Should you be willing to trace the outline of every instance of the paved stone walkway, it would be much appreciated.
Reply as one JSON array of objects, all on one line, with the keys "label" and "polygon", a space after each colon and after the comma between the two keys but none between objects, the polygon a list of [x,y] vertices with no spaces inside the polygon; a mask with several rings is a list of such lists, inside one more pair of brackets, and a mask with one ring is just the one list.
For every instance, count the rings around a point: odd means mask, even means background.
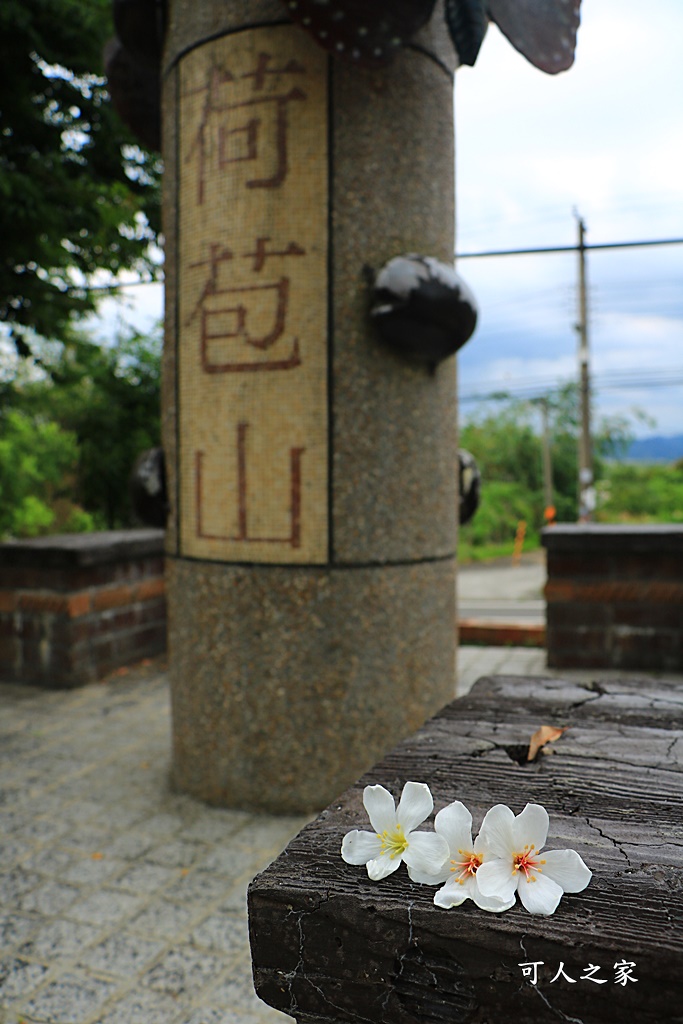
[{"label": "paved stone walkway", "polygon": [[252,989],[245,898],[247,884],[294,836],[306,819],[265,817],[210,808],[169,791],[169,698],[165,673],[148,669],[76,691],[56,692],[0,685],[0,1021],[4,1024],[43,1022],[62,1024],[270,1024],[292,1021],[259,1001]]},{"label": "paved stone walkway", "polygon": [[[245,905],[246,886],[304,824],[305,818],[276,818],[210,808],[170,791],[168,783],[170,716],[166,673],[158,663],[73,692],[0,685],[0,1024],[291,1024],[291,1019],[261,1004],[252,989]],[[463,695],[478,677],[488,674],[548,674],[542,649],[462,647],[459,654],[458,694]]]}]

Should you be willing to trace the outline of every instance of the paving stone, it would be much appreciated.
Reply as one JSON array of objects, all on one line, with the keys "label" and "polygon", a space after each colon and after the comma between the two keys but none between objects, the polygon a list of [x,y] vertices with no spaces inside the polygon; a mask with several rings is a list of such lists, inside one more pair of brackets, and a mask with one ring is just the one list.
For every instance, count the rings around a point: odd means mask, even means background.
[{"label": "paving stone", "polygon": [[135,860],[146,854],[154,846],[155,841],[154,837],[147,835],[142,829],[136,832],[131,831],[121,834],[110,842],[107,848],[108,852],[113,856],[128,860]]},{"label": "paving stone", "polygon": [[258,1014],[264,1005],[256,994],[253,985],[251,970],[231,972],[221,979],[217,985],[211,990],[210,996],[211,1004],[232,1011],[244,1011]]},{"label": "paving stone", "polygon": [[146,901],[144,897],[111,890],[102,889],[89,895],[72,906],[69,911],[69,917],[81,922],[93,924],[100,927],[117,924],[129,917]]},{"label": "paving stone", "polygon": [[49,920],[42,924],[30,940],[23,943],[18,950],[20,954],[50,963],[65,958],[70,958],[94,941],[98,934],[98,929],[89,924],[79,923],[63,919]]},{"label": "paving stone", "polygon": [[200,904],[214,902],[225,896],[227,890],[230,886],[230,879],[219,876],[209,871],[194,870],[180,879],[166,890],[165,895],[172,899]]},{"label": "paving stone", "polygon": [[206,852],[206,846],[198,842],[190,842],[183,839],[177,839],[156,846],[146,854],[146,860],[167,867],[189,868],[203,857]]},{"label": "paving stone", "polygon": [[117,933],[85,953],[78,964],[96,971],[128,978],[136,975],[150,964],[163,948],[162,941],[152,941],[124,933]]},{"label": "paving stone", "polygon": [[249,947],[248,932],[246,922],[240,915],[227,913],[213,913],[192,930],[190,939],[193,945],[200,947],[219,951],[233,958],[249,958]]},{"label": "paving stone", "polygon": [[219,976],[225,967],[225,961],[216,957],[188,946],[171,949],[142,979],[143,984],[153,989],[176,997],[187,996],[191,997],[202,991],[207,984]]},{"label": "paving stone", "polygon": [[17,902],[17,907],[23,911],[32,911],[47,916],[55,916],[60,914],[73,904],[81,894],[81,890],[71,885],[56,880],[48,880],[29,892],[25,893]]},{"label": "paving stone", "polygon": [[62,875],[63,881],[76,882],[82,885],[89,884],[97,885],[109,880],[122,873],[128,865],[124,860],[110,857],[100,851],[96,851],[88,857],[80,857],[73,861],[71,865]]},{"label": "paving stone", "polygon": [[93,1016],[116,990],[116,984],[79,973],[70,973],[50,983],[40,992],[23,1006],[24,1014],[30,1019],[51,1024],[83,1024]]},{"label": "paving stone", "polygon": [[20,896],[39,886],[42,881],[41,876],[34,872],[27,871],[19,866],[9,871],[0,874],[0,905],[7,906],[14,904]]},{"label": "paving stone", "polygon": [[20,958],[5,958],[0,961],[0,1005],[7,1005],[30,994],[39,986],[47,972],[47,966],[31,963]]},{"label": "paving stone", "polygon": [[144,893],[152,893],[167,886],[179,877],[178,869],[166,868],[162,866],[143,862],[136,864],[117,879],[116,885],[121,888]]},{"label": "paving stone", "polygon": [[234,843],[225,842],[225,845],[211,849],[200,859],[197,866],[198,870],[224,875],[226,879],[238,879],[247,872],[252,876],[271,862],[275,855],[270,849],[264,851],[257,846],[244,848],[237,847]]},{"label": "paving stone", "polygon": [[247,906],[247,885],[240,882],[231,889],[220,903],[218,907],[219,910],[233,913],[237,913],[246,921],[248,913]]},{"label": "paving stone", "polygon": [[54,818],[35,818],[34,814],[27,818],[23,815],[21,823],[17,828],[13,838],[17,838],[24,842],[36,841],[41,842],[48,842],[56,840],[68,830],[68,823]]},{"label": "paving stone", "polygon": [[80,826],[94,818],[99,816],[102,811],[102,806],[99,802],[85,799],[81,799],[64,807],[61,812],[62,818],[70,824]]},{"label": "paving stone", "polygon": [[28,870],[35,871],[45,876],[56,877],[62,877],[64,871],[77,860],[76,856],[72,853],[50,846],[36,851],[28,857],[23,860],[23,867]]},{"label": "paving stone", "polygon": [[70,826],[60,839],[60,845],[66,848],[89,853],[106,850],[111,833],[107,829],[90,823],[80,824],[76,823]]},{"label": "paving stone", "polygon": [[27,940],[40,924],[39,918],[10,913],[0,914],[0,950],[7,951]]},{"label": "paving stone", "polygon": [[134,918],[128,926],[132,930],[147,935],[157,935],[170,940],[179,938],[184,930],[199,916],[198,911],[190,906],[173,903],[165,900],[159,900],[154,902]]},{"label": "paving stone", "polygon": [[24,853],[25,849],[24,845],[17,841],[12,841],[8,840],[0,843],[0,863],[5,871],[11,868],[14,864]]},{"label": "paving stone", "polygon": [[183,838],[188,839],[195,839],[207,842],[216,842],[225,841],[234,837],[236,833],[254,820],[254,816],[248,812],[236,811],[225,811],[212,809],[205,811],[203,816],[183,833]]},{"label": "paving stone", "polygon": [[177,1001],[172,996],[166,996],[161,993],[135,989],[119,1000],[110,1007],[106,1007],[104,1015],[100,1017],[96,1024],[169,1024],[175,1017],[178,1011]]}]

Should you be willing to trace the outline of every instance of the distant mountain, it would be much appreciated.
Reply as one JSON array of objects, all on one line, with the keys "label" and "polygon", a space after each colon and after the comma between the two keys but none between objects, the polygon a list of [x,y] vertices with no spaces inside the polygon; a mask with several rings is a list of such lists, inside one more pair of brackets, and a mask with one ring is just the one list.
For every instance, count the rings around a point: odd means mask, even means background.
[{"label": "distant mountain", "polygon": [[679,459],[683,459],[683,434],[671,436],[653,436],[634,440],[625,454],[625,459],[629,461],[656,462],[673,462]]}]

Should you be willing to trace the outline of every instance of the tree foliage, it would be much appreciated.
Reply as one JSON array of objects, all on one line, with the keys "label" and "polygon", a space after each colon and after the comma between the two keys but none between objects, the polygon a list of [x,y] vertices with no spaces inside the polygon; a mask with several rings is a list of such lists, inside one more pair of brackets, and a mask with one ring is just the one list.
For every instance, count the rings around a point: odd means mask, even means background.
[{"label": "tree foliage", "polygon": [[100,293],[86,287],[96,272],[132,270],[151,278],[158,270],[148,250],[160,227],[159,158],[142,150],[122,124],[112,106],[102,72],[102,49],[112,30],[109,0],[4,0],[0,6],[0,323],[8,324],[20,354],[28,355],[33,332],[48,338],[59,337],[73,319],[93,311]]},{"label": "tree foliage", "polygon": [[[519,519],[527,523],[528,536],[536,538],[544,524],[544,500],[541,414],[538,402],[526,402],[503,398],[494,412],[489,408],[475,413],[461,430],[460,444],[475,456],[482,474],[481,505],[472,522],[462,529],[463,538],[472,544],[512,542]],[[553,484],[553,500],[558,521],[576,521],[578,510],[578,460],[579,396],[577,386],[569,385],[547,397]],[[625,452],[631,439],[631,424],[627,418],[611,417],[597,423],[592,437],[594,474],[597,480],[604,476],[607,458],[617,458]]]},{"label": "tree foliage", "polygon": [[[160,443],[159,388],[160,384],[161,330],[148,337],[133,332],[119,338],[115,346],[99,346],[81,332],[71,329],[64,342],[39,343],[38,363],[19,365],[14,377],[1,386],[0,436],[4,437],[6,474],[3,478],[0,464],[0,530],[20,535],[86,528],[109,529],[133,525],[127,483],[136,458],[143,451]],[[35,496],[56,515],[30,527],[17,509],[23,493]],[[22,480],[21,494],[2,484],[13,465]],[[73,515],[65,520],[57,516],[54,498],[70,501]],[[35,463],[25,462],[34,447],[37,456]],[[74,515],[80,507],[87,515],[88,519]]]}]

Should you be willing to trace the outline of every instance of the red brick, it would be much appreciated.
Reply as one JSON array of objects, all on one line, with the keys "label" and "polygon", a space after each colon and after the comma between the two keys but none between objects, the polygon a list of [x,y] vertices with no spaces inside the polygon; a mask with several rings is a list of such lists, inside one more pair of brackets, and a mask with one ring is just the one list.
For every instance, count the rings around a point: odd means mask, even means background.
[{"label": "red brick", "polygon": [[670,581],[624,580],[598,581],[587,583],[572,581],[562,581],[549,580],[546,584],[544,591],[547,602],[610,603],[632,601],[683,604],[683,583]]},{"label": "red brick", "polygon": [[584,652],[603,652],[609,650],[608,631],[600,628],[592,628],[588,626],[560,628],[548,625],[547,634],[548,649],[560,650],[576,648]]},{"label": "red brick", "polygon": [[67,613],[70,618],[77,618],[89,614],[91,610],[91,597],[88,590],[68,596],[67,601]]},{"label": "red brick", "polygon": [[46,613],[52,615],[57,615],[66,614],[68,609],[68,601],[65,595],[51,592],[21,592],[18,596],[18,606],[20,611],[28,613]]},{"label": "red brick", "polygon": [[162,577],[150,578],[141,581],[135,589],[136,600],[145,601],[164,596],[165,594],[165,579]]},{"label": "red brick", "polygon": [[92,593],[92,606],[95,611],[99,611],[132,603],[133,599],[133,588],[129,586],[117,586],[95,591]]},{"label": "red brick", "polygon": [[545,647],[545,627],[541,625],[532,625],[521,623],[514,623],[484,622],[480,620],[459,620],[458,626],[459,642],[463,644],[485,644],[491,646],[518,646]]}]

